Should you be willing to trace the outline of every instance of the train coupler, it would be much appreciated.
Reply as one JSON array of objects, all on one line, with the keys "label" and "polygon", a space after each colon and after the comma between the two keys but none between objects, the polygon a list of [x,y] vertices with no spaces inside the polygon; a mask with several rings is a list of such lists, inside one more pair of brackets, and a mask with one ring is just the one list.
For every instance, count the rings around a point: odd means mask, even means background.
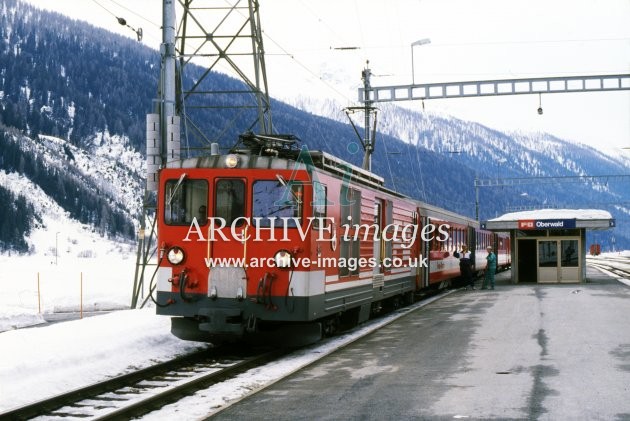
[{"label": "train coupler", "polygon": [[257,323],[257,319],[252,313],[247,320],[246,331],[250,333],[254,332],[256,331]]}]

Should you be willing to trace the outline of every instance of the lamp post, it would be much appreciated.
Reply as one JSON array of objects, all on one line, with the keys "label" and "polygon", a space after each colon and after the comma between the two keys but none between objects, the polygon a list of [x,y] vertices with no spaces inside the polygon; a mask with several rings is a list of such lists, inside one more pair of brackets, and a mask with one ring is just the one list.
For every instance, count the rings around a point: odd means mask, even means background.
[{"label": "lamp post", "polygon": [[56,246],[55,247],[55,265],[59,264],[58,263],[58,234],[61,232],[56,232],[55,239]]},{"label": "lamp post", "polygon": [[411,44],[411,51],[412,71],[412,85],[415,85],[415,80],[414,61],[414,47],[423,45],[428,44],[431,42],[429,38],[425,38],[416,41]]},{"label": "lamp post", "polygon": [[508,159],[502,158],[497,161],[497,184],[499,183],[500,173],[500,169],[502,164],[508,161],[506,160]]}]

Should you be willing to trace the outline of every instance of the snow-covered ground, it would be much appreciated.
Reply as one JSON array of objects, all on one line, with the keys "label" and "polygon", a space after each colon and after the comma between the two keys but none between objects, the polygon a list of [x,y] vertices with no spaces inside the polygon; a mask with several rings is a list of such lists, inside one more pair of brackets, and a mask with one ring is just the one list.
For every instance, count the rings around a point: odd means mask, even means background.
[{"label": "snow-covered ground", "polygon": [[60,256],[55,257],[54,252],[40,256],[0,256],[0,264],[2,271],[0,278],[2,285],[0,289],[0,332],[45,322],[45,317],[58,313],[88,311],[119,310],[129,308],[131,300],[135,260],[127,247],[119,247],[120,255],[111,254],[100,256],[96,253],[92,258],[78,258],[69,256],[60,248]]},{"label": "snow-covered ground", "polygon": [[205,345],[181,341],[170,335],[170,320],[155,315],[154,309],[122,310],[103,315],[49,325],[44,327],[19,329],[0,333],[0,348],[3,356],[0,362],[0,411],[38,400],[130,371],[135,367],[146,367],[157,361],[163,361]]},{"label": "snow-covered ground", "polygon": [[[136,245],[104,238],[87,226],[72,220],[53,202],[45,202],[47,196],[31,190],[38,187],[12,175],[0,174],[14,187],[20,183],[22,192],[43,198],[35,202],[44,216],[42,224],[35,229],[28,238],[33,254],[20,256],[6,253],[0,256],[0,411],[66,391],[127,371],[132,367],[144,366],[208,345],[178,340],[170,334],[170,322],[168,318],[156,316],[154,308],[130,310],[134,278]],[[61,313],[73,313],[76,320],[50,324],[46,320],[58,318]],[[110,312],[96,317],[87,317],[90,312]],[[86,317],[78,319],[82,310]]]},{"label": "snow-covered ground", "polygon": [[[49,230],[37,229],[31,239],[41,252],[31,256],[0,255],[0,347],[2,354],[0,361],[0,411],[25,403],[75,388],[123,372],[133,366],[146,366],[154,360],[164,360],[198,347],[202,344],[180,341],[170,335],[170,319],[156,316],[154,309],[130,310],[135,264],[134,246],[130,243],[121,245],[99,237],[91,232],[81,233],[67,224]],[[51,324],[44,321],[65,312],[74,312],[76,320]],[[78,318],[82,309],[84,313],[103,310],[113,312],[95,317]],[[55,255],[55,243],[59,245]]]}]

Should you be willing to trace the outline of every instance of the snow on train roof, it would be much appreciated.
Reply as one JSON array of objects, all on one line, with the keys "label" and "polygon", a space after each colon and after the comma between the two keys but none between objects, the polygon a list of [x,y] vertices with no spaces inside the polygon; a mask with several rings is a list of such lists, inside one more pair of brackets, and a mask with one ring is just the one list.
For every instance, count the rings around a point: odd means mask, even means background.
[{"label": "snow on train roof", "polygon": [[496,218],[490,219],[488,221],[498,222],[501,221],[512,221],[534,219],[566,219],[589,220],[595,220],[614,219],[608,211],[595,209],[540,209],[538,210],[534,210],[508,213]]}]

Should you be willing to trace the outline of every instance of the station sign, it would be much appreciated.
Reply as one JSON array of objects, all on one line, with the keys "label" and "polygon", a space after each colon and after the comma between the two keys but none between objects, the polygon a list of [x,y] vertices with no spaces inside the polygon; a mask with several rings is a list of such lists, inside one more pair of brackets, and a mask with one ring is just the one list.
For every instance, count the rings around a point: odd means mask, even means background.
[{"label": "station sign", "polygon": [[518,220],[518,230],[536,230],[571,229],[576,228],[576,219],[543,219],[539,220]]}]

